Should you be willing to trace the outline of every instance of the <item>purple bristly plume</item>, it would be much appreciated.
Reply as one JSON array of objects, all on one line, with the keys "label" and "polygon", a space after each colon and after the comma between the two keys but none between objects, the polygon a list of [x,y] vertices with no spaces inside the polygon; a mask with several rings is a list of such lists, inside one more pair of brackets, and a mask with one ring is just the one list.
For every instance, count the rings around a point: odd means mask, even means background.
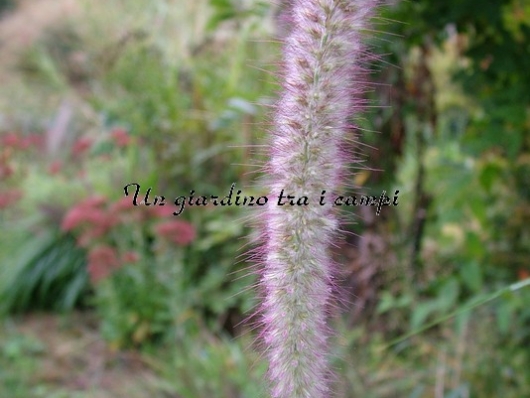
[{"label": "purple bristly plume", "polygon": [[[268,356],[272,398],[318,398],[331,396],[329,384],[327,312],[332,297],[335,268],[328,249],[337,235],[339,223],[331,198],[344,186],[348,163],[353,162],[345,144],[351,139],[352,123],[364,107],[363,95],[367,88],[365,76],[368,56],[363,43],[363,35],[376,5],[377,0],[293,0],[291,7],[291,21],[290,32],[284,43],[283,56],[282,93],[276,105],[273,123],[270,160],[267,169],[270,194],[265,216],[263,255],[264,268],[262,272],[261,285],[265,295],[261,306],[262,338]],[[283,195],[306,196],[309,202],[307,206],[278,205],[277,199],[283,189]],[[325,189],[327,198],[324,206],[319,203],[320,196]]]}]

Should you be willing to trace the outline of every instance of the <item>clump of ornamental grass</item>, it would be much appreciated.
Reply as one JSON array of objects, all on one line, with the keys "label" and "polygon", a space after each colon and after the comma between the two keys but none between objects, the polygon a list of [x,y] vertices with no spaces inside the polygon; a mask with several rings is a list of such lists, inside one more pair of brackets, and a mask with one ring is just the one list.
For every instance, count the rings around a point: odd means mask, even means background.
[{"label": "clump of ornamental grass", "polygon": [[[328,312],[335,289],[334,280],[337,273],[329,249],[338,234],[339,220],[331,199],[346,186],[349,166],[353,160],[355,121],[365,105],[363,94],[367,91],[366,67],[369,56],[363,43],[363,35],[376,5],[376,0],[294,0],[290,5],[289,25],[290,31],[284,42],[281,86],[282,92],[275,108],[270,144],[270,159],[266,167],[269,199],[264,215],[263,232],[261,285],[264,295],[260,310],[260,318],[263,328],[261,337],[269,362],[269,374],[272,398],[317,398],[331,396],[329,384],[330,374],[327,349],[329,336],[327,325]],[[278,205],[277,199],[283,191],[283,195],[308,198],[308,205]],[[327,199],[320,203],[322,193]]]}]

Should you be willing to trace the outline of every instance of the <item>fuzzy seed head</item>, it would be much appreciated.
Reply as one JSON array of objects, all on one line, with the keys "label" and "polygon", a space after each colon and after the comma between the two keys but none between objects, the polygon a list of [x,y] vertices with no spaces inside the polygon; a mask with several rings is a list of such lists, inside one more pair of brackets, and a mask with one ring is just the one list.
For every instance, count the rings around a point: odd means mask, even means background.
[{"label": "fuzzy seed head", "polygon": [[281,192],[297,197],[308,196],[308,206],[279,205],[273,200],[267,204],[264,238],[264,267],[261,282],[265,295],[262,305],[263,340],[267,349],[272,398],[316,398],[329,397],[327,353],[327,312],[333,288],[334,272],[329,247],[336,235],[339,223],[331,202],[321,205],[316,202],[323,189],[330,193],[337,192],[344,182],[345,164],[350,161],[344,149],[347,135],[351,128],[349,119],[356,116],[362,109],[364,101],[360,98],[367,88],[363,78],[365,72],[366,54],[362,41],[362,32],[375,7],[375,0],[294,0],[291,9],[292,29],[284,44],[282,93],[277,103],[272,134],[270,160],[267,166],[269,178],[268,186],[272,198],[278,198]]}]

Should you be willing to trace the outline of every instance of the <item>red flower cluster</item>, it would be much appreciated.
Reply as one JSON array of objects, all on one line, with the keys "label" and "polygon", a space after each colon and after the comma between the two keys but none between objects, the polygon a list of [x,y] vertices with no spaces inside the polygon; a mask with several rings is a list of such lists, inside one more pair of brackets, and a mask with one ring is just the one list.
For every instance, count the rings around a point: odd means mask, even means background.
[{"label": "red flower cluster", "polygon": [[12,165],[10,163],[10,153],[7,152],[9,151],[4,151],[6,152],[0,153],[0,180],[9,178],[13,173],[14,175],[14,169]]},{"label": "red flower cluster", "polygon": [[135,209],[135,207],[132,201],[129,197],[122,197],[122,198],[112,204],[111,209],[116,212],[122,212],[131,210]]},{"label": "red flower cluster", "polygon": [[174,211],[175,213],[175,208],[165,205],[167,206],[153,206],[148,208],[149,213],[154,217],[159,218],[165,218],[173,216]]},{"label": "red flower cluster", "polygon": [[13,132],[11,132],[3,136],[1,141],[3,146],[8,147],[16,148],[19,146],[20,140],[19,136]]},{"label": "red flower cluster", "polygon": [[111,132],[111,136],[115,143],[118,147],[124,147],[130,144],[131,140],[130,136],[125,129],[121,128],[116,128]]},{"label": "red flower cluster", "polygon": [[25,150],[31,147],[39,148],[43,146],[44,141],[44,137],[41,135],[34,134],[22,136],[14,132],[10,132],[5,134],[0,134],[0,180],[6,179],[12,176],[17,170],[13,165],[12,161],[18,150]]},{"label": "red flower cluster", "polygon": [[9,147],[15,149],[20,149],[24,150],[32,147],[39,148],[43,146],[44,140],[44,136],[37,134],[33,134],[22,137],[17,134],[13,132],[9,132],[1,137],[0,141],[3,147]]},{"label": "red flower cluster", "polygon": [[12,204],[18,201],[22,196],[22,192],[17,190],[12,190],[10,191],[0,192],[0,210],[4,209],[8,207]]},{"label": "red flower cluster", "polygon": [[48,170],[49,174],[54,175],[58,174],[61,170],[63,166],[62,162],[59,160],[55,160],[49,165]]},{"label": "red flower cluster", "polygon": [[90,250],[88,254],[88,263],[87,268],[90,278],[93,283],[96,283],[104,279],[125,264],[139,262],[139,257],[138,253],[131,251],[127,252],[120,258],[116,250],[109,245],[101,244]]},{"label": "red flower cluster", "polygon": [[106,245],[100,245],[89,251],[88,258],[88,264],[87,268],[92,282],[96,283],[110,275],[112,272],[120,267],[120,260],[114,248]]},{"label": "red flower cluster", "polygon": [[110,205],[109,212],[117,217],[123,225],[131,222],[138,223],[142,223],[146,222],[149,218],[149,214],[145,206],[134,206],[134,205],[130,197],[122,197],[122,198]]},{"label": "red flower cluster", "polygon": [[[138,225],[151,219],[158,220],[172,215],[174,210],[169,206],[134,206],[130,197],[125,197],[113,203],[106,205],[106,199],[101,196],[92,196],[79,203],[69,210],[63,219],[61,227],[63,231],[77,230],[80,234],[78,240],[78,246],[90,248],[88,259],[88,269],[92,282],[96,283],[124,264],[137,262],[140,258],[139,254],[134,251],[127,251],[122,255],[111,245],[102,243],[100,238],[105,238],[106,234],[118,225]],[[154,226],[153,231],[160,239],[182,246],[190,244],[196,237],[195,229],[190,223],[178,220],[160,222]]]},{"label": "red flower cluster", "polygon": [[161,223],[155,226],[155,230],[157,234],[171,242],[183,246],[187,245],[193,241],[196,237],[196,233],[194,227],[190,224],[184,221],[178,220],[174,220]]},{"label": "red flower cluster", "polygon": [[139,253],[137,253],[133,251],[129,251],[124,254],[122,258],[123,262],[128,263],[134,263],[138,262],[140,258],[138,254]]},{"label": "red flower cluster", "polygon": [[84,231],[78,240],[78,244],[83,247],[88,246],[93,240],[106,234],[117,222],[116,216],[107,213],[103,206],[105,202],[105,198],[100,196],[93,196],[79,203],[67,212],[63,220],[61,227],[63,231],[70,231],[80,226],[85,226]]},{"label": "red flower cluster", "polygon": [[78,139],[77,139],[73,145],[72,150],[72,154],[76,156],[79,156],[88,151],[91,147],[93,143],[91,139],[87,137],[82,137]]}]

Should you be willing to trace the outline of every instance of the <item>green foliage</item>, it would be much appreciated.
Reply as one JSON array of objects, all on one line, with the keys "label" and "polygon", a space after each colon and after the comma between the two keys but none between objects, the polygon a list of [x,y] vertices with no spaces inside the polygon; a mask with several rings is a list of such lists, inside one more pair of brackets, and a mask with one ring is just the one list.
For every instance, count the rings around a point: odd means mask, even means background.
[{"label": "green foliage", "polygon": [[[247,311],[254,304],[250,292],[241,294],[253,278],[240,278],[231,282],[235,268],[229,253],[234,251],[233,240],[242,235],[241,227],[236,224],[233,229],[223,228],[228,224],[221,222],[217,214],[214,220],[205,220],[205,226],[199,233],[199,238],[187,249],[166,247],[156,242],[142,254],[139,261],[133,264],[128,264],[112,274],[110,278],[103,280],[96,285],[96,295],[94,303],[101,317],[103,335],[112,345],[117,347],[142,345],[152,341],[163,341],[176,338],[181,339],[194,330],[189,321],[203,320],[210,330],[221,331],[223,325],[222,320],[232,311]],[[116,247],[126,248],[130,229],[115,233],[120,242]],[[138,245],[131,246],[138,250]]]},{"label": "green foliage", "polygon": [[1,309],[3,313],[8,313],[32,310],[44,310],[69,311],[82,304],[86,296],[88,288],[88,279],[85,267],[85,252],[76,247],[75,241],[71,236],[58,233],[50,232],[46,235],[29,238],[21,249],[18,257],[11,261],[16,262],[10,266],[9,275],[4,275],[7,279],[0,292]]},{"label": "green foliage", "polygon": [[[218,40],[215,34],[196,45],[186,42],[185,52],[194,51],[193,59],[181,54],[176,58],[166,42],[168,31],[150,29],[149,18],[125,23],[120,31],[105,22],[114,12],[117,16],[124,6],[116,3],[104,15],[90,7],[83,22],[77,23],[67,20],[47,30],[23,56],[19,71],[27,81],[37,85],[42,92],[73,95],[79,98],[92,119],[86,120],[76,113],[74,124],[81,138],[89,141],[87,152],[76,153],[77,140],[70,138],[63,143],[73,148],[60,154],[65,165],[56,176],[48,174],[41,164],[27,164],[19,185],[23,187],[24,196],[19,206],[30,215],[37,208],[45,209],[42,214],[49,224],[60,225],[67,213],[88,197],[106,197],[105,211],[109,219],[114,216],[110,208],[123,193],[123,186],[133,181],[164,195],[171,206],[173,198],[193,190],[199,193],[221,193],[248,171],[248,152],[227,150],[228,145],[252,145],[253,137],[249,128],[239,129],[244,122],[249,125],[260,115],[253,103],[263,99],[271,89],[270,78],[258,70],[242,73],[249,55],[262,57],[265,52],[247,42],[258,29],[256,24],[245,24],[243,36],[235,36],[225,43],[234,53],[219,52],[210,42]],[[143,219],[144,209],[134,209],[109,231],[86,241],[87,225],[73,231],[79,245],[90,254],[99,244],[116,251],[122,268],[108,279],[96,283],[94,304],[101,316],[103,333],[116,346],[137,345],[172,335],[179,327],[181,314],[199,314],[213,330],[220,330],[228,317],[234,323],[253,305],[250,292],[242,294],[251,278],[239,278],[233,283],[229,283],[246,264],[235,265],[234,254],[241,245],[238,240],[249,231],[231,220],[242,215],[238,208],[212,212],[187,210],[185,216],[196,226],[202,226],[198,238],[190,248],[173,250],[156,235],[155,227],[161,220]],[[116,126],[126,128],[131,145],[117,146],[112,134]],[[124,256],[133,252],[140,258],[137,263],[123,263]],[[169,21],[181,19],[172,7],[164,10]],[[17,287],[18,294],[32,298],[23,284]],[[108,33],[106,43],[100,41],[102,29]],[[162,10],[155,7],[146,11],[151,16]],[[240,20],[253,17],[252,13],[236,16]]]},{"label": "green foliage", "polygon": [[[488,294],[478,294],[474,296],[465,303],[459,306],[453,311],[448,312],[455,300],[456,296],[455,291],[458,285],[454,282],[444,286],[444,293],[449,293],[449,298],[441,296],[438,301],[423,302],[413,310],[410,332],[396,339],[386,346],[387,348],[397,344],[413,336],[415,336],[456,316],[462,315],[469,316],[468,312],[476,308],[484,305],[494,300],[499,301],[495,311],[497,320],[497,326],[501,334],[507,334],[508,332],[517,330],[520,339],[528,338],[528,327],[523,327],[524,331],[521,334],[520,325],[513,327],[510,322],[515,311],[522,311],[522,315],[519,319],[522,325],[529,319],[528,312],[521,305],[529,295],[530,278],[505,287],[495,292]],[[394,308],[399,308],[401,303],[408,301],[406,298],[395,299],[387,294],[378,311],[382,313]],[[437,319],[427,324],[424,321],[432,311],[439,311],[439,315]],[[523,291],[519,291],[525,288],[527,288]],[[464,317],[459,320],[465,320]]]},{"label": "green foliage", "polygon": [[[192,341],[184,341],[170,347],[169,351],[162,358],[163,362],[158,358],[151,358],[150,362],[156,365],[167,382],[167,390],[175,393],[184,398],[205,397],[216,397],[220,398],[237,396],[250,397],[261,397],[266,395],[266,387],[263,382],[266,369],[263,362],[257,362],[257,354],[249,349],[245,349],[243,344],[251,344],[247,339],[239,339],[243,341],[232,341],[226,337],[219,339],[210,339],[207,343],[200,340]],[[182,376],[174,378],[175,373]]]},{"label": "green foliage", "polygon": [[[517,283],[528,283],[528,212],[529,207],[527,162],[530,145],[530,99],[528,95],[530,47],[530,9],[524,1],[492,1],[478,8],[473,1],[438,2],[426,0],[401,3],[388,9],[387,17],[400,23],[383,26],[398,35],[380,45],[382,53],[391,52],[390,62],[402,69],[381,66],[377,79],[392,86],[389,102],[393,111],[379,110],[381,124],[370,128],[383,130],[383,134],[371,138],[371,143],[386,155],[379,159],[376,153],[372,158],[388,171],[396,170],[395,180],[390,172],[388,182],[399,186],[402,195],[395,224],[389,223],[399,244],[396,255],[406,272],[384,282],[377,309],[381,320],[377,324],[390,340],[401,334],[391,352],[408,363],[419,361],[410,357],[423,348],[426,340],[431,340],[448,350],[458,347],[471,350],[472,343],[447,342],[451,333],[462,333],[474,323],[478,329],[487,329],[490,343],[501,347],[497,353],[489,352],[481,339],[480,349],[472,351],[461,369],[465,374],[461,383],[446,388],[442,396],[523,396],[529,392],[528,372],[519,371],[530,363],[527,349],[530,322],[527,309],[521,302],[528,300],[529,291]],[[417,232],[413,227],[417,214],[425,211],[425,226],[419,237],[421,243],[416,264],[410,260],[410,242]],[[429,382],[418,382],[417,396],[428,396]],[[417,194],[427,199],[418,206]],[[444,371],[451,366],[444,362]]]},{"label": "green foliage", "polygon": [[514,159],[524,147],[530,128],[527,109],[530,103],[530,96],[526,87],[530,87],[530,78],[527,72],[530,68],[530,12],[525,2],[518,0],[500,0],[490,1],[478,10],[471,1],[452,1],[441,3],[429,0],[413,2],[403,2],[396,12],[395,19],[405,22],[414,17],[414,23],[399,25],[408,45],[419,45],[433,38],[439,43],[446,40],[451,27],[455,28],[460,35],[456,39],[463,54],[470,62],[464,67],[454,68],[455,76],[467,94],[483,106],[484,111],[474,115],[464,137],[465,145],[475,154],[480,154],[492,148],[500,148],[509,159]]},{"label": "green foliage", "polygon": [[32,372],[34,372],[36,367],[36,360],[44,353],[45,349],[42,343],[36,339],[26,335],[10,334],[2,339],[0,345],[0,377],[1,395],[8,397],[2,393],[8,391],[10,397],[21,398],[29,396],[33,392],[28,385]]},{"label": "green foliage", "polygon": [[127,266],[114,274],[112,278],[102,281],[98,286],[95,304],[99,311],[102,323],[101,328],[102,335],[115,347],[121,347],[131,345],[139,345],[167,334],[167,329],[189,308],[184,297],[180,297],[181,287],[181,281],[174,271],[182,267],[181,263],[171,263],[172,269],[161,270],[160,264],[154,261],[141,263]]},{"label": "green foliage", "polygon": [[[0,211],[0,306],[7,312],[43,309],[68,310],[81,303],[94,306],[100,318],[100,331],[113,347],[152,348],[151,363],[163,378],[159,396],[203,397],[260,396],[263,363],[240,344],[223,337],[225,331],[236,334],[243,314],[254,306],[253,277],[241,278],[249,264],[236,262],[249,230],[239,222],[246,214],[236,208],[188,208],[180,218],[197,228],[197,238],[186,248],[163,244],[154,227],[165,220],[137,220],[145,209],[135,208],[124,222],[93,241],[93,246],[78,248],[83,228],[69,234],[56,232],[67,212],[91,195],[104,196],[109,207],[123,195],[122,186],[134,180],[171,200],[194,189],[197,194],[223,193],[234,181],[252,195],[249,183],[257,159],[252,150],[263,130],[257,127],[275,90],[270,76],[261,70],[279,61],[278,46],[259,40],[270,36],[272,8],[263,1],[218,0],[182,2],[132,0],[106,3],[104,8],[82,1],[80,16],[51,23],[23,52],[0,100],[0,139],[11,131],[25,139],[31,131],[42,135],[56,116],[58,104],[66,97],[74,110],[58,154],[52,159],[43,145],[38,152],[0,146],[0,173],[13,169],[14,174],[1,180],[0,200],[9,192],[21,191],[22,197]],[[522,0],[464,1],[405,0],[386,10],[380,30],[397,34],[374,37],[375,47],[392,66],[377,65],[374,77],[379,87],[391,86],[393,90],[374,92],[373,100],[388,97],[389,107],[378,109],[361,126],[383,134],[362,133],[362,141],[378,149],[367,161],[372,169],[385,169],[384,175],[366,169],[354,182],[370,179],[359,185],[400,189],[400,205],[371,225],[360,222],[354,227],[357,234],[376,233],[394,255],[391,262],[374,254],[363,273],[376,275],[366,283],[372,289],[362,318],[353,322],[360,328],[341,327],[336,359],[342,396],[388,397],[429,397],[436,386],[445,385],[443,396],[519,397],[530,395],[529,366],[530,323],[529,288],[507,289],[528,279],[530,204],[530,73],[530,6]],[[43,396],[90,396],[47,386],[31,387],[30,376],[42,350],[28,338],[2,337],[0,347],[0,391],[9,391],[9,397]],[[89,296],[86,253],[98,245],[112,246],[119,257],[135,249],[138,262],[120,262],[120,268],[91,286],[95,295]],[[412,265],[410,254],[418,210],[424,210],[425,220],[417,264]],[[121,147],[112,137],[115,127],[127,130],[130,143]],[[78,138],[88,138],[92,143],[86,153],[73,152]],[[426,207],[416,206],[418,192],[428,198]],[[401,336],[408,338],[381,352],[382,348]],[[63,164],[57,173],[49,169],[55,159]]]},{"label": "green foliage", "polygon": [[263,18],[270,7],[266,1],[258,0],[253,0],[249,2],[246,2],[242,0],[210,0],[210,4],[214,10],[213,14],[208,23],[207,28],[209,30],[213,30],[217,28],[220,23],[230,20],[238,22],[243,21],[253,16],[259,18]]}]

